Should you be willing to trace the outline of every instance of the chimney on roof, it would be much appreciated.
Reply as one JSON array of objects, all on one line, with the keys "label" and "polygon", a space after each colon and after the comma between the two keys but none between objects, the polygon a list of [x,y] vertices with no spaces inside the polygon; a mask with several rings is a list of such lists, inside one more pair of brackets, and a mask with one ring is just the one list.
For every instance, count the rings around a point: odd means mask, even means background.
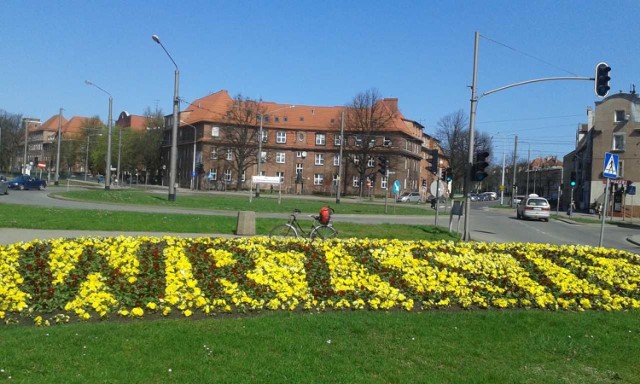
[{"label": "chimney on roof", "polygon": [[398,109],[398,98],[384,98],[383,101],[392,111],[397,111]]}]

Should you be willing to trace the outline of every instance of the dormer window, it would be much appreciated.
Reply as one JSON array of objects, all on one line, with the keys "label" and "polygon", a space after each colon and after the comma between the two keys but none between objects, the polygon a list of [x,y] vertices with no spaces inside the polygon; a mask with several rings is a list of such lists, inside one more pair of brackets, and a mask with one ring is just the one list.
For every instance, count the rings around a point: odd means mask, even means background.
[{"label": "dormer window", "polygon": [[615,113],[614,122],[619,123],[617,122],[622,122],[626,121],[626,115],[624,110],[616,110]]}]

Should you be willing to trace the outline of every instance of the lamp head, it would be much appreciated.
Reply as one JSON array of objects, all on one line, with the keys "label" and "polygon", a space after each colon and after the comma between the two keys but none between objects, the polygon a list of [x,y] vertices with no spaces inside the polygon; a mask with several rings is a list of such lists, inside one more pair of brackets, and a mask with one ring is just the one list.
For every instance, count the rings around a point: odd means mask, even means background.
[{"label": "lamp head", "polygon": [[85,84],[89,85],[93,85],[93,83],[91,81],[87,80],[85,80]]},{"label": "lamp head", "polygon": [[160,40],[158,36],[154,34],[153,36],[152,34],[152,38],[156,43],[161,44]]}]

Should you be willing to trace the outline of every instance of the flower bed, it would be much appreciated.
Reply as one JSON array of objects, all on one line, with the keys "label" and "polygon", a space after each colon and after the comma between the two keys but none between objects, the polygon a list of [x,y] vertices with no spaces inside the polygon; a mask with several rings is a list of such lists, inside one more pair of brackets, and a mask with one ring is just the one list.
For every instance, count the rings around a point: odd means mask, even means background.
[{"label": "flower bed", "polygon": [[265,310],[298,310],[355,309],[420,311],[435,308],[527,308],[581,310],[591,309],[618,310],[640,308],[640,256],[628,252],[583,246],[561,246],[526,244],[496,244],[357,239],[321,241],[293,240],[276,240],[262,237],[233,239],[217,238],[186,239],[169,237],[119,237],[103,238],[59,239],[0,246],[0,318],[9,323],[30,317],[38,326],[67,321],[75,317],[84,320],[115,317],[143,317],[151,313],[166,315],[177,312],[185,316],[197,314],[236,313]]}]

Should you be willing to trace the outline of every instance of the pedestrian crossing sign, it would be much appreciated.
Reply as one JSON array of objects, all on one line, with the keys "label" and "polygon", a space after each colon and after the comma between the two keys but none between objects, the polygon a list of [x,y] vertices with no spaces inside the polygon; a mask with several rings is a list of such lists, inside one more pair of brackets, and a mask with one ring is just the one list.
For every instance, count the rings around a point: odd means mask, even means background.
[{"label": "pedestrian crossing sign", "polygon": [[618,155],[613,154],[606,152],[604,158],[604,165],[603,176],[606,178],[618,178],[618,168],[619,160]]}]

